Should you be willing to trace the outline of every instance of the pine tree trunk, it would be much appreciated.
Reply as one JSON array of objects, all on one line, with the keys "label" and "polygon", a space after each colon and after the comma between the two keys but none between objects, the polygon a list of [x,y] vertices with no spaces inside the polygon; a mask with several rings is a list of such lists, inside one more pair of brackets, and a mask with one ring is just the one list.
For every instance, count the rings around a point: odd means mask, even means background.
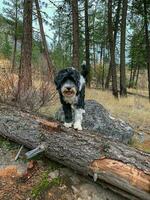
[{"label": "pine tree trunk", "polygon": [[15,14],[15,24],[14,39],[14,47],[12,59],[12,64],[11,71],[13,74],[15,66],[16,62],[16,56],[17,42],[17,33],[18,19],[18,0],[16,0],[16,4],[15,7],[16,5]]},{"label": "pine tree trunk", "polygon": [[49,73],[48,73],[49,75],[48,77],[50,82],[51,81],[53,80],[53,73],[54,67],[51,60],[48,50],[48,48],[45,36],[44,31],[43,25],[42,18],[39,5],[39,1],[37,0],[35,0],[35,3],[37,14],[39,24],[41,36],[42,37],[42,41],[44,50],[44,54],[47,62]]},{"label": "pine tree trunk", "polygon": [[110,82],[111,76],[112,78],[111,65],[109,61],[109,66],[107,75],[105,84],[105,88],[108,89],[109,89]]},{"label": "pine tree trunk", "polygon": [[128,88],[134,87],[133,86],[132,82],[133,76],[133,64],[131,64],[131,68],[130,75]]},{"label": "pine tree trunk", "polygon": [[[85,0],[85,6],[84,4],[85,10],[85,52],[86,56],[85,54],[86,60],[86,67],[87,67],[89,72],[90,72],[90,58],[89,45],[89,30],[88,15],[88,0]],[[91,82],[90,77],[90,73],[89,74],[88,72],[87,83],[88,87],[90,87],[90,80]]]},{"label": "pine tree trunk", "polygon": [[19,70],[19,74],[18,91],[18,99],[20,102],[22,95],[23,97],[30,88],[31,88],[32,84],[32,71],[31,66],[32,48],[32,0],[24,0],[24,7],[23,26],[23,36],[21,48],[21,57]]},{"label": "pine tree trunk", "polygon": [[135,88],[137,88],[138,79],[139,77],[140,67],[138,65],[137,70],[137,71],[135,83]]},{"label": "pine tree trunk", "polygon": [[[93,61],[94,73],[96,73],[96,45],[94,39],[94,34],[92,39],[93,41],[92,40],[93,44]],[[93,34],[95,31],[95,13],[94,11],[93,22]]]},{"label": "pine tree trunk", "polygon": [[112,88],[113,94],[115,98],[118,98],[117,80],[116,66],[115,61],[115,49],[113,30],[112,12],[112,0],[109,0],[108,3],[108,34],[109,40],[110,56],[110,60],[111,58],[110,62],[112,77]]},{"label": "pine tree trunk", "polygon": [[120,96],[123,97],[127,96],[126,80],[125,63],[125,49],[126,33],[126,22],[127,12],[128,0],[123,0],[122,14],[121,25],[121,33],[120,50]]},{"label": "pine tree trunk", "polygon": [[132,86],[134,89],[135,85],[135,79],[137,71],[137,63],[134,67],[132,79]]},{"label": "pine tree trunk", "polygon": [[15,35],[14,40],[14,47],[12,59],[12,63],[11,72],[13,73],[15,68],[16,60],[16,56],[17,42],[17,38]]},{"label": "pine tree trunk", "polygon": [[104,89],[104,80],[105,66],[104,62],[105,52],[105,46],[103,49],[103,58],[102,71],[102,89]]},{"label": "pine tree trunk", "polygon": [[78,9],[78,1],[76,0],[72,0],[72,21],[73,37],[73,59],[72,63],[73,61],[73,66],[77,69],[79,69],[79,24]]},{"label": "pine tree trunk", "polygon": [[[116,12],[115,20],[114,29],[114,49],[116,46],[116,42],[117,36],[119,25],[120,12],[121,6],[121,0],[118,0],[118,4]],[[108,74],[106,79],[105,88],[108,89],[110,84],[110,80],[112,76],[111,71],[111,63],[109,66]]]},{"label": "pine tree trunk", "polygon": [[114,35],[114,43],[116,47],[116,45],[117,36],[119,25],[120,14],[121,6],[121,1],[123,0],[118,0],[118,4],[116,12],[115,23],[114,28],[115,26]]},{"label": "pine tree trunk", "polygon": [[144,8],[144,20],[145,36],[146,49],[147,55],[147,63],[148,79],[148,86],[149,100],[150,102],[150,45],[149,36],[148,25],[148,21],[147,17],[148,19],[147,12],[147,7],[149,3],[148,1],[144,0],[143,0]]}]

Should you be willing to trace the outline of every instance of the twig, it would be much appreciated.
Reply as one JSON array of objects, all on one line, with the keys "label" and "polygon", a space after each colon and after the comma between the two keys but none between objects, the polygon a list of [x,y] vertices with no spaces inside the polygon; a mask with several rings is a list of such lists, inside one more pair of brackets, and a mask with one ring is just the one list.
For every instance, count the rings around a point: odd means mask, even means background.
[{"label": "twig", "polygon": [[22,145],[19,150],[15,158],[15,162],[17,160],[24,146],[25,145]]}]

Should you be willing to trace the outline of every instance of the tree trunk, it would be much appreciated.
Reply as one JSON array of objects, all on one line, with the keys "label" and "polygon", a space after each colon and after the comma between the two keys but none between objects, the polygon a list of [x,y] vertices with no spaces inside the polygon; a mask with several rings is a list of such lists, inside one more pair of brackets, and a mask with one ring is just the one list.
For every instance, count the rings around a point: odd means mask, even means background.
[{"label": "tree trunk", "polygon": [[131,61],[131,68],[130,75],[128,88],[134,87],[132,85],[133,70],[133,63]]},{"label": "tree trunk", "polygon": [[120,96],[123,97],[127,96],[126,79],[125,62],[125,49],[126,33],[126,22],[127,12],[128,0],[123,0],[122,14],[121,25],[121,33],[120,50]]},{"label": "tree trunk", "polygon": [[137,63],[134,67],[132,79],[132,88],[135,87],[135,79],[137,71]]},{"label": "tree trunk", "polygon": [[100,65],[103,65],[103,46],[101,44],[100,51]]},{"label": "tree trunk", "polygon": [[149,99],[149,103],[150,101],[150,43],[149,38],[148,23],[147,11],[147,7],[149,3],[149,2],[145,0],[143,0],[144,8],[144,20],[145,36],[146,49],[147,55],[147,63],[148,79],[148,87]]},{"label": "tree trunk", "polygon": [[17,42],[17,33],[18,19],[18,0],[16,0],[16,2],[15,7],[16,5],[15,10],[15,24],[14,39],[14,47],[12,59],[12,64],[11,71],[13,74],[15,66],[16,62],[16,56]]},{"label": "tree trunk", "polygon": [[45,149],[45,155],[50,158],[87,176],[93,177],[95,181],[102,183],[103,182],[111,189],[116,191],[132,200],[137,199],[149,200],[150,184],[150,154],[142,152],[121,143],[111,141],[103,136],[99,133],[93,133],[86,131],[76,131],[70,128],[69,129],[62,127],[57,121],[48,121],[32,115],[19,111],[15,108],[7,105],[0,104],[0,135],[32,149],[37,147],[38,145],[42,145]]},{"label": "tree trunk", "polygon": [[108,3],[108,34],[109,40],[110,56],[110,60],[111,58],[110,62],[112,77],[112,88],[113,94],[115,98],[118,98],[117,80],[116,66],[115,61],[115,49],[113,30],[112,12],[112,0],[109,0]]},{"label": "tree trunk", "polygon": [[93,41],[93,62],[94,74],[96,71],[96,52],[95,43]]},{"label": "tree trunk", "polygon": [[53,80],[53,73],[54,67],[52,63],[51,58],[50,58],[47,44],[45,36],[44,31],[43,25],[42,18],[41,14],[38,0],[35,0],[35,3],[37,14],[39,24],[41,36],[42,37],[42,41],[44,50],[44,54],[47,62],[49,73],[48,73],[49,75],[48,77],[50,82],[51,81]]},{"label": "tree trunk", "polygon": [[19,71],[19,75],[18,90],[18,100],[20,101],[22,96],[31,88],[32,84],[32,71],[31,66],[32,48],[32,1],[30,0],[24,0],[24,8],[23,27],[23,36],[21,48],[21,55]]},{"label": "tree trunk", "polygon": [[110,80],[112,76],[111,69],[111,64],[109,63],[108,73],[106,78],[105,87],[107,89],[109,89],[110,81]]},{"label": "tree trunk", "polygon": [[135,83],[135,88],[137,88],[137,86],[139,75],[140,67],[138,65],[137,70],[137,71]]},{"label": "tree trunk", "polygon": [[104,80],[105,76],[104,78],[105,70],[104,58],[105,56],[105,46],[103,49],[103,58],[102,71],[102,89],[104,89]]},{"label": "tree trunk", "polygon": [[[121,0],[118,0],[118,4],[116,12],[115,20],[114,29],[114,49],[116,46],[116,42],[118,30],[119,24],[120,14],[121,4]],[[109,65],[109,67],[108,74],[106,79],[105,88],[108,89],[109,87],[111,76],[112,76],[111,71],[111,65]],[[115,52],[115,49],[114,50]]]},{"label": "tree trunk", "polygon": [[77,69],[79,70],[79,24],[78,9],[78,1],[76,0],[72,0],[72,23],[73,27],[72,25],[73,31],[73,66]]},{"label": "tree trunk", "polygon": [[[89,36],[89,30],[88,15],[88,0],[85,0],[84,8],[85,10],[85,52],[86,56],[85,54],[86,60],[86,66],[88,69],[88,71],[90,72],[90,59],[89,44],[89,39],[90,41]],[[90,74],[91,73],[88,73],[87,82],[87,84],[90,88]]]},{"label": "tree trunk", "polygon": [[118,4],[116,12],[116,14],[115,19],[116,17],[115,21],[115,25],[114,28],[115,26],[114,35],[114,43],[116,47],[116,44],[117,36],[119,25],[120,16],[121,4],[121,0],[118,0]]}]

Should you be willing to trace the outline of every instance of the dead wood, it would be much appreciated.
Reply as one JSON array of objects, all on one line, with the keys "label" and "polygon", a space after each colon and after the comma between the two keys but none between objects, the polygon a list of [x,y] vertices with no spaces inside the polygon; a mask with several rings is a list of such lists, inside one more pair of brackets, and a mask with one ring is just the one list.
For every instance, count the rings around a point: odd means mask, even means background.
[{"label": "dead wood", "polygon": [[42,144],[46,144],[45,155],[51,159],[56,161],[70,168],[71,168],[84,175],[92,177],[96,182],[103,182],[110,188],[131,199],[139,199],[150,200],[150,154],[139,151],[122,143],[112,141],[98,134],[86,131],[82,131],[78,132],[72,129],[66,129],[58,121],[49,121],[20,111],[13,107],[2,104],[0,107],[0,135],[8,138],[31,149],[33,149]]}]

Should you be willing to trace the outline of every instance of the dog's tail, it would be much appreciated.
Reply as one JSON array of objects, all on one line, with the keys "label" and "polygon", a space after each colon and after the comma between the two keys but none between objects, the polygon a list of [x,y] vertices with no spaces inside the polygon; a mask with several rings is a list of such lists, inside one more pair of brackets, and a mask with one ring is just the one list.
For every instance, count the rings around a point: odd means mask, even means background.
[{"label": "dog's tail", "polygon": [[84,78],[87,79],[87,77],[89,73],[89,66],[86,65],[86,61],[83,61],[82,65],[81,63],[81,73]]}]

